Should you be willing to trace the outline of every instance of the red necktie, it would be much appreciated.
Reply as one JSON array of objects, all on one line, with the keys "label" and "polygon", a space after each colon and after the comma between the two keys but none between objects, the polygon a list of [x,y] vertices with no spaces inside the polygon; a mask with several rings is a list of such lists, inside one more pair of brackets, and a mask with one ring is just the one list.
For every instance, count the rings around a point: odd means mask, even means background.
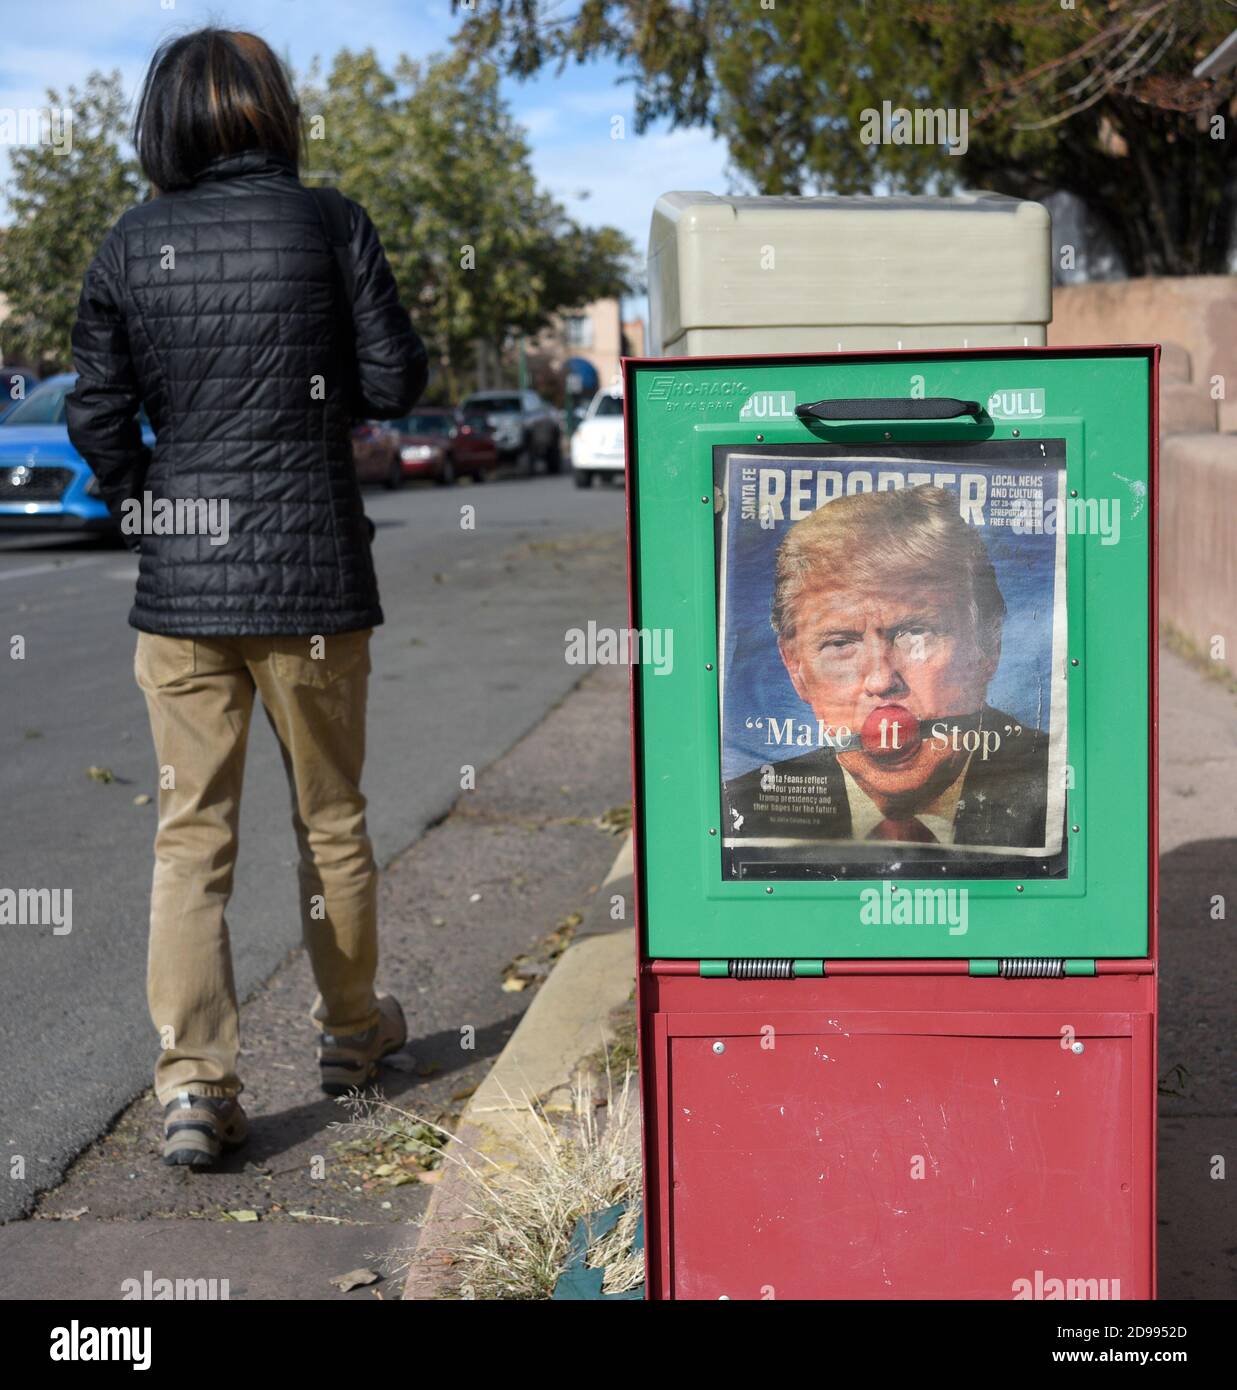
[{"label": "red necktie", "polygon": [[902,819],[883,818],[869,833],[868,840],[884,840],[917,843],[936,843],[937,839],[931,830],[915,817]]}]

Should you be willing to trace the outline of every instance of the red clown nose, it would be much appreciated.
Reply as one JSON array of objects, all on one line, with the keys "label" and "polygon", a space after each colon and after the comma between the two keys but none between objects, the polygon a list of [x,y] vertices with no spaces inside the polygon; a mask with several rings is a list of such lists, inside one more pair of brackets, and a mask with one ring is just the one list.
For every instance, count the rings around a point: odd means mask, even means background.
[{"label": "red clown nose", "polygon": [[861,744],[865,752],[874,757],[901,757],[917,748],[921,741],[918,719],[906,707],[896,704],[889,704],[874,708],[865,720],[860,733]]}]

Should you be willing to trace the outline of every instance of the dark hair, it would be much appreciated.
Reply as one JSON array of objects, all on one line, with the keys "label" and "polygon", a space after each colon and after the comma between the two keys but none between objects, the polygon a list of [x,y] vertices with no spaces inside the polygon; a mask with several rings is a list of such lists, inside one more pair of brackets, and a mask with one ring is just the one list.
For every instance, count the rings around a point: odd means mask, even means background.
[{"label": "dark hair", "polygon": [[187,187],[208,163],[219,157],[254,149],[272,151],[298,163],[300,143],[300,112],[286,71],[266,42],[252,33],[205,27],[161,45],[152,60],[138,104],[133,137],[142,169],[158,192]]}]

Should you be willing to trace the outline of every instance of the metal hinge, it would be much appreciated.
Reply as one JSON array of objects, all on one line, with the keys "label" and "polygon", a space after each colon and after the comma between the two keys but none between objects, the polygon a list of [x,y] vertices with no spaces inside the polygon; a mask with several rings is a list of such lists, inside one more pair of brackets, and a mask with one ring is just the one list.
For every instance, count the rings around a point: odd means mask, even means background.
[{"label": "metal hinge", "polygon": [[742,979],[789,979],[801,977],[823,977],[825,973],[824,961],[786,958],[736,958],[727,960],[701,960],[700,965],[700,976],[716,978],[718,977]]},{"label": "metal hinge", "polygon": [[970,960],[969,973],[973,976],[999,977],[1015,979],[1036,978],[1060,978],[1074,976],[1092,976],[1096,974],[1095,960],[1040,957],[1018,957],[993,960]]}]

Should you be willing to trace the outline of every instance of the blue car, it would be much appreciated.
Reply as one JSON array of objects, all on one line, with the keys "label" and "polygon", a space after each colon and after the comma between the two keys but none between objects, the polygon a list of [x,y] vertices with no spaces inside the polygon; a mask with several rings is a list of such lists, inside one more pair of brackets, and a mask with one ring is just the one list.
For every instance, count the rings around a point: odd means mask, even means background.
[{"label": "blue car", "polygon": [[[70,443],[66,424],[65,401],[77,378],[73,373],[50,377],[0,415],[0,529],[108,531],[116,529],[87,464]],[[154,436],[143,412],[141,422],[144,441],[153,447]]]}]

